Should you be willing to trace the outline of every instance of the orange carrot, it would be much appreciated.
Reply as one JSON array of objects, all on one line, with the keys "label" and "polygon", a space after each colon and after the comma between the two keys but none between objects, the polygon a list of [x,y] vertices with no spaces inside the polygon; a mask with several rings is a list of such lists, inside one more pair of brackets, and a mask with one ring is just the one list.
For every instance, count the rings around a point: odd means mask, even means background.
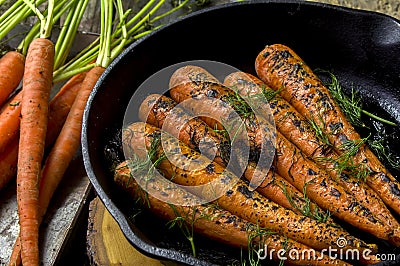
[{"label": "orange carrot", "polygon": [[[86,72],[74,76],[65,84],[51,101],[49,110],[50,110],[46,140],[46,148],[50,146],[56,139],[63,126],[73,103],[84,79],[86,75]],[[6,176],[10,179],[15,175],[16,171],[18,147],[17,141],[12,147],[12,151],[15,151],[15,156],[9,152],[5,158],[11,157],[12,159],[8,164],[8,162],[3,166],[4,157],[0,159],[0,171],[4,168],[5,169],[12,168]],[[20,237],[18,237],[14,245],[13,251],[10,258],[9,265],[21,265],[21,252]],[[39,188],[39,205],[40,203],[40,198],[42,194]],[[14,169],[8,165],[15,166]],[[0,176],[0,180],[4,176]],[[40,216],[41,220],[44,217]]]},{"label": "orange carrot", "polygon": [[17,169],[18,146],[18,136],[16,136],[12,141],[6,148],[4,152],[0,155],[0,190],[16,175]]},{"label": "orange carrot", "polygon": [[13,139],[18,135],[20,123],[21,104],[20,103],[22,99],[22,91],[21,91],[15,95],[1,108],[0,113],[0,153],[2,153]]},{"label": "orange carrot", "polygon": [[68,115],[64,125],[44,165],[40,185],[39,207],[41,217],[45,214],[52,195],[74,156],[79,148],[80,142],[82,122],[84,109],[89,96],[95,84],[106,68],[96,66],[89,71],[82,83],[79,91]]},{"label": "orange carrot", "polygon": [[[80,87],[81,83],[85,77],[85,73],[81,73],[71,78],[60,90],[54,97],[50,103],[49,114],[45,147],[49,147],[56,139],[63,125]],[[0,156],[0,190],[16,175],[18,151],[18,135],[8,142],[10,142]],[[18,115],[20,115],[20,111]]]},{"label": "orange carrot", "polygon": [[38,241],[39,231],[39,180],[44,150],[48,119],[48,111],[50,91],[52,84],[52,79],[54,60],[54,45],[52,41],[44,38],[37,38],[31,42],[27,53],[23,83],[23,92],[22,99],[20,133],[17,172],[17,198],[20,228],[21,246],[21,256],[23,265],[39,265],[39,245]]},{"label": "orange carrot", "polygon": [[49,111],[49,115],[48,128],[53,130],[48,130],[46,137],[46,146],[53,144],[60,132],[64,124],[66,118],[77,95],[82,83],[86,76],[86,72],[83,72],[74,76],[68,80],[54,97],[51,101]]},{"label": "orange carrot", "polygon": [[15,51],[10,51],[5,54],[0,60],[0,107],[4,103],[9,96],[19,84],[22,79],[24,71],[25,58],[23,54]]},{"label": "orange carrot", "polygon": [[[93,67],[86,75],[65,122],[57,139],[46,161],[41,174],[39,193],[39,214],[38,223],[40,224],[55,191],[70,163],[79,148],[83,116],[83,112],[88,98],[95,84],[100,76],[104,72],[105,68],[101,67]],[[19,256],[21,248],[20,241],[21,235],[16,240],[10,261],[10,265],[19,265]]]}]

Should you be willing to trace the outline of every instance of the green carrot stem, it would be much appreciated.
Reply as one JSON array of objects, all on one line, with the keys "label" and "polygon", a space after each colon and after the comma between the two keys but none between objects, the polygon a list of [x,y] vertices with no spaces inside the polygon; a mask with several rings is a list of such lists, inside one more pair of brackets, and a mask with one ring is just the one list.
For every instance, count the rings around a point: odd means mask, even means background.
[{"label": "green carrot stem", "polygon": [[[107,46],[111,49],[110,57],[107,59],[109,62],[118,56],[125,47],[138,39],[161,27],[161,25],[149,30],[145,30],[147,25],[146,22],[153,23],[183,7],[189,1],[186,0],[179,5],[161,15],[149,20],[150,16],[154,14],[165,1],[166,0],[160,0],[157,5],[150,10],[146,15],[146,12],[158,1],[151,0],[131,19],[125,23],[127,11],[125,14],[121,8],[122,0],[119,4],[117,0],[117,11],[119,16],[120,22],[117,27],[111,35],[111,40]],[[98,38],[71,60],[59,68],[54,73],[54,77],[53,82],[56,83],[69,78],[74,74],[90,69],[94,64],[88,64],[97,58],[97,64],[103,62],[103,65],[108,65],[104,56],[105,55],[98,55],[100,47],[105,47],[105,39]],[[144,16],[145,13],[145,18],[143,18],[134,25],[131,29],[127,30],[127,26],[132,26],[139,18]],[[105,25],[100,25],[101,31],[105,30]],[[102,13],[101,21],[107,20]],[[112,21],[108,21],[109,25],[111,25]],[[124,32],[126,29],[126,36]]]},{"label": "green carrot stem", "polygon": [[166,0],[161,0],[152,10],[147,13],[145,17],[144,17],[133,27],[128,31],[128,35],[133,35],[133,34],[137,29],[148,21],[149,21],[149,19],[161,6],[165,1]]},{"label": "green carrot stem", "polygon": [[150,21],[150,23],[152,23],[161,19],[173,13],[181,8],[189,2],[189,0],[186,0],[184,1],[177,6],[162,14],[158,16],[157,16]]},{"label": "green carrot stem", "polygon": [[79,69],[83,68],[87,70],[86,65],[93,61],[97,58],[99,46],[99,38],[98,38],[90,44],[67,63],[57,69],[53,74],[53,82],[56,83],[62,81],[71,77],[68,73],[80,73]]},{"label": "green carrot stem", "polygon": [[47,7],[48,13],[44,22],[44,26],[43,30],[41,27],[41,32],[40,37],[43,38],[50,38],[52,29],[53,27],[53,20],[55,0],[48,0],[48,9]]},{"label": "green carrot stem", "polygon": [[40,37],[43,38],[48,38],[51,36],[51,32],[53,24],[54,0],[49,0],[47,10],[48,10],[46,18],[37,7],[35,3],[28,0],[23,0],[24,2],[32,11],[38,18],[40,22]]},{"label": "green carrot stem", "polygon": [[125,47],[128,40],[128,36],[125,22],[126,16],[127,15],[129,11],[126,13],[124,13],[123,8],[122,2],[121,0],[117,0],[116,2],[117,6],[117,12],[119,16],[120,20],[119,27],[120,28],[122,32],[122,36],[121,40],[117,46],[111,50],[110,60],[114,60],[117,55],[121,53],[124,48]]},{"label": "green carrot stem", "polygon": [[22,6],[14,12],[10,14],[8,18],[5,20],[3,22],[0,26],[0,39],[2,39],[18,24],[27,17],[32,14],[32,11],[26,6]]},{"label": "green carrot stem", "polygon": [[[39,37],[40,23],[41,22],[37,22],[31,29],[29,32],[21,42],[18,47],[18,49],[22,54],[26,55],[30,42],[35,38]],[[74,2],[75,1],[73,1],[68,0],[58,1],[54,9],[54,19],[53,17],[54,22],[58,21],[60,18],[66,11]],[[46,16],[48,11],[47,8],[43,13],[45,17]]]},{"label": "green carrot stem", "polygon": [[88,3],[88,0],[75,0],[75,5],[71,7],[70,11],[67,16],[66,20],[62,29],[62,35],[58,38],[55,49],[56,52],[55,65],[54,69],[58,69],[59,67],[63,65],[68,55],[73,43],[81,20],[84,12]]},{"label": "green carrot stem", "polygon": [[[55,77],[54,79],[53,77],[53,83],[57,83],[68,79],[78,74],[89,70],[95,66],[97,64],[93,63],[90,63],[92,64],[88,64],[79,68],[77,68],[67,72],[63,72]],[[93,59],[97,58],[96,57],[96,55],[95,55]]]},{"label": "green carrot stem", "polygon": [[111,39],[113,19],[113,6],[111,0],[101,0],[101,28],[100,41],[99,54],[95,64],[106,68],[110,62],[111,48]]},{"label": "green carrot stem", "polygon": [[[134,23],[141,17],[143,17],[143,16],[148,9],[157,1],[153,0],[150,0],[137,14],[126,23],[126,27],[129,27]],[[118,34],[119,32],[117,31],[116,33]]]}]

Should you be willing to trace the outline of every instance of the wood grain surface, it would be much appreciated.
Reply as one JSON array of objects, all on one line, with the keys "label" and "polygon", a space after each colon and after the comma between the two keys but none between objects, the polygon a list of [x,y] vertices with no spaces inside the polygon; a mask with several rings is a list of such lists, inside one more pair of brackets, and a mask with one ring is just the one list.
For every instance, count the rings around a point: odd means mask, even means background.
[{"label": "wood grain surface", "polygon": [[160,261],[147,257],[131,246],[119,228],[117,223],[105,208],[100,199],[96,197],[90,204],[89,209],[89,222],[87,240],[87,250],[89,259],[92,265],[139,265],[158,266],[163,265]]}]

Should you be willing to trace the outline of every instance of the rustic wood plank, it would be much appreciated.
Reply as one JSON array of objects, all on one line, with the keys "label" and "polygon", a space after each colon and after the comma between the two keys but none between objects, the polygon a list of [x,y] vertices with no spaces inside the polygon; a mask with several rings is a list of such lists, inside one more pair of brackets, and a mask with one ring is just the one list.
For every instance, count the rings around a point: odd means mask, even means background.
[{"label": "rustic wood plank", "polygon": [[157,266],[164,265],[159,261],[148,257],[142,254],[130,245],[121,231],[117,223],[106,209],[98,197],[97,197],[90,203],[89,210],[89,226],[87,236],[87,252],[92,265],[140,265]]}]

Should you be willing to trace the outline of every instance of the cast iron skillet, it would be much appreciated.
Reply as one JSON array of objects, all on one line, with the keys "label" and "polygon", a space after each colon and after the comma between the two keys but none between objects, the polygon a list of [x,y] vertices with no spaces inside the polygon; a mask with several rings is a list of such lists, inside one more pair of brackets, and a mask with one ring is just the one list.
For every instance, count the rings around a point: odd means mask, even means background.
[{"label": "cast iron skillet", "polygon": [[[349,90],[353,86],[359,90],[367,109],[400,124],[400,25],[398,21],[390,17],[371,12],[367,12],[314,3],[291,1],[252,1],[222,5],[196,12],[165,27],[149,35],[130,46],[103,74],[91,95],[85,110],[82,134],[82,147],[85,166],[89,177],[97,193],[119,225],[127,238],[134,246],[144,253],[162,260],[169,260],[196,265],[225,264],[240,264],[241,258],[246,258],[247,254],[219,244],[196,235],[197,258],[192,258],[189,246],[178,230],[166,230],[165,222],[144,211],[134,218],[135,208],[131,201],[113,182],[110,171],[111,161],[117,157],[116,153],[120,144],[117,136],[122,125],[125,110],[131,97],[137,88],[151,75],[168,66],[190,60],[212,60],[222,62],[253,74],[255,57],[267,44],[282,43],[291,47],[313,68],[320,68],[332,71],[342,83],[345,89]],[[378,242],[384,251],[399,253],[383,242]],[[398,134],[398,128],[381,127],[385,132]],[[397,138],[392,138],[391,143],[393,149],[397,151],[399,143]],[[362,232],[349,228],[355,235],[363,237]]]}]

